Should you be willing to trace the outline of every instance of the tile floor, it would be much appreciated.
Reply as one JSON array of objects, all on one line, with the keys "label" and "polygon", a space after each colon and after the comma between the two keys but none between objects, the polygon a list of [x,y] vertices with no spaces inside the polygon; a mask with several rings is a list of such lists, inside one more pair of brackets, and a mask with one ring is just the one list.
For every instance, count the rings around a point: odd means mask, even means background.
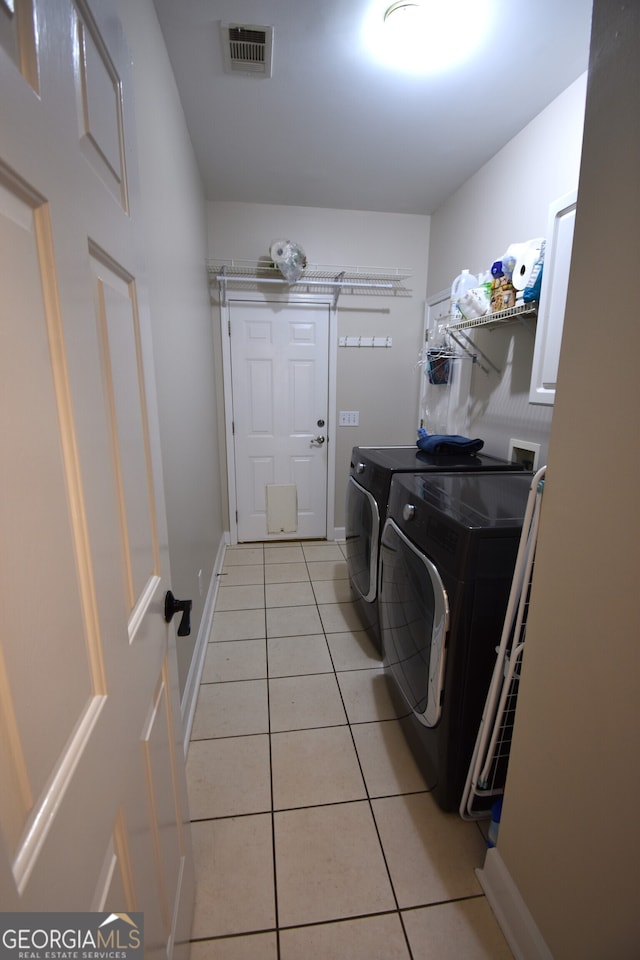
[{"label": "tile floor", "polygon": [[441,812],[431,797],[402,737],[376,651],[363,631],[352,601],[341,544],[315,542],[247,545],[227,549],[195,717],[187,765],[196,870],[196,902],[191,960],[508,960],[513,959],[473,871],[484,862],[485,841],[478,825]]}]

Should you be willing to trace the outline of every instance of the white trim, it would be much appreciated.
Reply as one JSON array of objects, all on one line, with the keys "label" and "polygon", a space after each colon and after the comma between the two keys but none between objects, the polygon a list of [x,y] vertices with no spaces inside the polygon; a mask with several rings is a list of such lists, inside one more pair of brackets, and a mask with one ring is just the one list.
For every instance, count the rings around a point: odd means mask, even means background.
[{"label": "white trim", "polygon": [[515,960],[553,960],[553,956],[542,936],[535,921],[501,857],[497,848],[492,848],[487,851],[484,868],[476,870],[476,874],[510,948],[514,955]]},{"label": "white trim", "polygon": [[225,455],[227,471],[227,481],[229,520],[229,543],[233,545],[238,544],[236,514],[237,507],[235,477],[235,460],[232,425],[232,399],[233,395],[231,373],[231,344],[229,330],[229,308],[228,301],[223,305],[219,303],[220,315],[223,368],[223,382],[225,429]]},{"label": "white trim", "polygon": [[329,541],[335,539],[334,523],[335,519],[335,487],[336,465],[337,427],[337,370],[338,336],[337,307],[335,300],[330,303],[329,317],[328,396],[328,434],[329,441],[327,449],[327,498],[326,537]]},{"label": "white trim", "polygon": [[578,195],[576,188],[549,204],[547,231],[547,243],[544,255],[544,266],[536,328],[529,397],[529,403],[551,405],[555,402],[556,385],[570,272],[574,229]]},{"label": "white trim", "polygon": [[337,316],[337,306],[330,296],[317,294],[297,294],[290,292],[282,294],[247,291],[243,293],[227,294],[226,304],[219,304],[222,342],[224,406],[225,410],[225,434],[229,515],[229,544],[238,544],[236,514],[237,506],[235,476],[236,472],[232,425],[232,402],[231,353],[229,330],[229,303],[236,301],[279,302],[288,304],[303,303],[325,304],[329,307],[328,395],[327,452],[327,484],[325,537],[329,540],[334,539],[333,526],[335,511],[336,436],[337,422],[337,402],[336,398],[338,329]]},{"label": "white trim", "polygon": [[[451,295],[450,289],[446,289],[438,292],[427,298],[426,303],[426,307],[432,307],[445,300],[449,299]],[[425,317],[427,311],[425,309]]]},{"label": "white trim", "polygon": [[222,569],[226,547],[227,534],[223,534],[220,541],[214,565],[190,666],[181,703],[182,728],[184,737],[183,747],[186,759],[191,733],[205,657],[213,623],[213,618],[220,580],[219,575]]}]

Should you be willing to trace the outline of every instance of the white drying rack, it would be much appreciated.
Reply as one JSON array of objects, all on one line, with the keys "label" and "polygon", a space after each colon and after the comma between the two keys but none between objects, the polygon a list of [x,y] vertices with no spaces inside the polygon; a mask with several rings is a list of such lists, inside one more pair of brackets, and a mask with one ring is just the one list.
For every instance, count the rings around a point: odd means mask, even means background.
[{"label": "white drying rack", "polygon": [[530,591],[546,467],[542,467],[533,477],[528,498],[509,599],[495,665],[459,810],[462,819],[475,820],[490,817],[492,803],[503,794],[506,779],[524,648]]}]

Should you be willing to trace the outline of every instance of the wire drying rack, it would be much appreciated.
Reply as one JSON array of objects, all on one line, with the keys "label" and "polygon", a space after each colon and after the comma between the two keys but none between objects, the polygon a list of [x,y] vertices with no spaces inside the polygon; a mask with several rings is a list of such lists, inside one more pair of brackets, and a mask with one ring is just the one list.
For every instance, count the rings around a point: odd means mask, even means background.
[{"label": "wire drying rack", "polygon": [[525,643],[530,593],[546,467],[542,467],[533,477],[526,509],[509,599],[495,665],[460,806],[460,816],[469,820],[486,818],[490,815],[492,803],[503,794],[506,781]]}]

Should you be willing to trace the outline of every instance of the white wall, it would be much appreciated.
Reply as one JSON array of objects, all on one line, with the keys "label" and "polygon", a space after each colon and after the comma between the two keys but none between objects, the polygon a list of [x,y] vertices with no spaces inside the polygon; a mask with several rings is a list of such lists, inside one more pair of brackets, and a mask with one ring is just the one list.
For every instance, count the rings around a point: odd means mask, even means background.
[{"label": "white wall", "polygon": [[[428,286],[429,296],[447,288],[463,267],[470,268],[473,273],[488,270],[512,242],[523,241],[546,234],[549,202],[577,187],[580,160],[586,84],[586,74],[575,82],[445,202],[432,217]],[[479,330],[474,333],[475,342],[502,372],[499,376],[493,369],[487,376],[476,364],[473,369],[469,410],[469,435],[484,438],[486,452],[507,457],[509,437],[541,443],[541,463],[546,461],[552,408],[529,404],[528,397],[536,322],[525,325],[517,322],[492,331]]]},{"label": "white wall", "polygon": [[[640,954],[640,850],[639,837],[640,753],[638,579],[640,572],[640,514],[638,508],[640,449],[638,445],[640,310],[634,291],[638,250],[640,143],[640,5],[595,0],[584,144],[572,262],[546,484],[511,762],[497,849],[555,960],[635,960]],[[615,309],[607,310],[608,278],[618,278]]]},{"label": "white wall", "polygon": [[344,527],[344,503],[351,448],[358,444],[413,444],[416,440],[419,376],[416,366],[423,328],[430,218],[423,216],[225,202],[208,203],[209,257],[223,259],[233,258],[256,260],[267,255],[272,240],[281,237],[300,242],[311,263],[353,267],[407,267],[413,275],[407,285],[413,290],[411,298],[341,295],[338,307],[338,336],[392,336],[393,347],[372,349],[342,348],[338,350],[337,381],[337,409],[360,411],[360,427],[331,427],[329,439],[336,444],[335,527]]},{"label": "white wall", "polygon": [[[120,0],[119,11],[133,60],[144,239],[152,321],[173,593],[179,597],[193,598],[192,637],[179,639],[177,658],[182,692],[202,615],[205,596],[222,533],[215,397],[215,374],[211,316],[206,271],[205,200],[184,117],[152,0]],[[203,595],[199,592],[198,571],[202,569]]]}]

